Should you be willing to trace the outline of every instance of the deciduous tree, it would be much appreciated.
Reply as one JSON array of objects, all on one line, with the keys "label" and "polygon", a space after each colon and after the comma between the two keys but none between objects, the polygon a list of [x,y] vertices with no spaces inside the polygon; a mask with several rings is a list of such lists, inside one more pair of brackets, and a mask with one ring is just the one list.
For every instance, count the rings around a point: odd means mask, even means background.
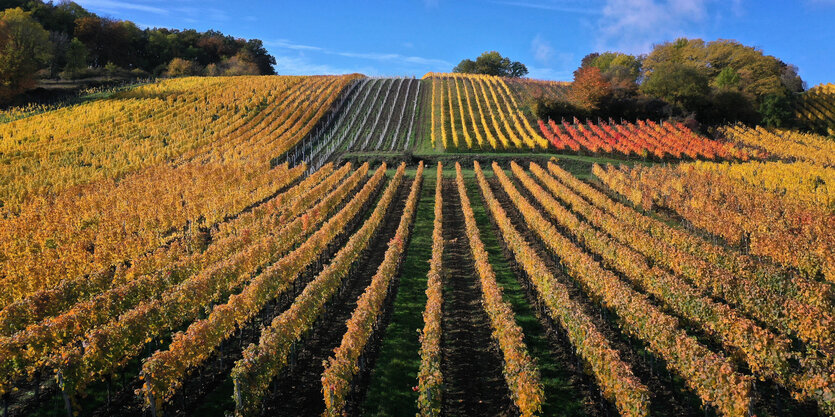
[{"label": "deciduous tree", "polygon": [[51,50],[48,32],[31,17],[31,13],[25,12],[18,7],[0,12],[0,100],[5,100],[34,86],[35,82],[34,76],[36,71],[46,64],[51,55]]},{"label": "deciduous tree", "polygon": [[169,64],[166,73],[170,77],[175,77],[199,75],[202,73],[202,68],[200,68],[199,64],[193,61],[186,60],[182,58],[173,58]]},{"label": "deciduous tree", "polygon": [[599,68],[595,67],[587,67],[585,68],[580,68],[574,72],[575,77],[569,95],[572,102],[577,106],[584,109],[593,111],[598,109],[603,98],[610,94],[611,90],[611,85],[603,76]]},{"label": "deciduous tree", "polygon": [[641,86],[641,91],[648,95],[662,98],[667,101],[687,108],[705,98],[709,91],[708,78],[704,71],[691,65],[673,62],[662,62],[654,65],[651,72],[646,76]]},{"label": "deciduous tree", "polygon": [[763,124],[772,127],[786,127],[794,121],[794,112],[790,100],[787,96],[774,94],[766,97],[761,104],[759,110],[763,120]]},{"label": "deciduous tree", "polygon": [[69,78],[74,78],[77,72],[87,67],[87,60],[88,54],[87,49],[83,43],[76,38],[74,38],[69,44],[66,53],[66,64],[64,71]]},{"label": "deciduous tree", "polygon": [[453,72],[460,73],[483,74],[498,76],[513,77],[522,77],[528,73],[526,66],[520,62],[516,61],[512,61],[506,57],[502,57],[497,51],[489,51],[481,54],[475,61],[468,59],[462,60],[453,70]]},{"label": "deciduous tree", "polygon": [[626,89],[633,90],[637,88],[637,82],[641,74],[642,63],[639,57],[622,53],[614,52],[607,52],[603,53],[596,53],[590,54],[583,58],[581,67],[595,67],[599,69],[604,77],[615,88]]}]

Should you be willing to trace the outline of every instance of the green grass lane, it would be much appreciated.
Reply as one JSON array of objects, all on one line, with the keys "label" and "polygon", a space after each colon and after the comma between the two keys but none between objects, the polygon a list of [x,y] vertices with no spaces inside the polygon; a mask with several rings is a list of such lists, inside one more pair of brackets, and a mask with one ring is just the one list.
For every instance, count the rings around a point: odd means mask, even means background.
[{"label": "green grass lane", "polygon": [[[498,234],[490,221],[489,214],[480,193],[478,184],[473,178],[467,182],[468,195],[471,201],[476,221],[491,264],[499,284],[503,289],[505,301],[510,303],[515,313],[517,322],[524,332],[524,341],[531,355],[536,361],[540,370],[542,383],[545,391],[545,401],[543,405],[542,416],[584,416],[582,397],[577,394],[571,382],[572,374],[551,356],[551,347],[545,331],[527,299],[525,293],[501,248]],[[492,171],[484,170],[486,176],[492,176]]]},{"label": "green grass lane", "polygon": [[362,414],[370,416],[414,416],[417,411],[416,402],[419,394],[411,389],[417,385],[417,375],[420,364],[419,350],[420,346],[418,330],[424,326],[422,315],[426,302],[425,292],[432,249],[432,233],[434,216],[435,170],[427,166],[424,171],[424,182],[417,210],[414,227],[401,274],[398,292],[393,302],[391,319],[383,337],[378,357],[371,375],[366,397],[362,407]]}]

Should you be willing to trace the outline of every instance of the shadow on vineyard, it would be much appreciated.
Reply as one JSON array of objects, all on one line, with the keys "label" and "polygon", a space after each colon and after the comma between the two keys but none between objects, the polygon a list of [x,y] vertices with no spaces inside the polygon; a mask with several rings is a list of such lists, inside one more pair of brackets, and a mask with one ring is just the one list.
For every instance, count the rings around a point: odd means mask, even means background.
[{"label": "shadow on vineyard", "polygon": [[[404,208],[406,196],[411,185],[412,181],[404,181],[400,186],[392,205],[385,218],[382,227],[360,259],[352,265],[350,276],[342,283],[342,289],[327,307],[323,316],[319,318],[310,333],[299,347],[291,366],[272,383],[271,394],[264,400],[263,415],[293,415],[320,414],[325,408],[322,396],[322,381],[323,361],[332,355],[346,331],[345,323],[354,310],[359,296],[368,285],[382,260],[389,241],[394,235]],[[358,405],[356,400],[349,402],[348,413],[355,413]],[[370,358],[363,358],[369,369],[373,368],[373,354]]]},{"label": "shadow on vineyard", "polygon": [[444,315],[443,320],[444,336],[442,340],[443,370],[446,380],[443,410],[447,415],[513,415],[513,406],[502,373],[502,357],[490,335],[490,323],[481,305],[480,288],[474,272],[473,261],[468,247],[460,201],[454,179],[444,178],[444,230],[446,245],[444,264]]},{"label": "shadow on vineyard", "polygon": [[[647,351],[643,344],[620,331],[616,315],[587,296],[581,285],[568,275],[557,272],[557,277],[566,284],[571,291],[571,298],[581,302],[589,317],[619,352],[621,358],[629,364],[636,374],[649,388],[653,396],[650,401],[653,415],[683,416],[701,416],[708,412],[701,409],[699,399],[687,390],[682,379],[668,372],[663,361]],[[538,237],[529,230],[525,222],[496,181],[492,179],[491,184],[495,195],[507,212],[515,227],[535,249],[540,258],[544,260],[551,271],[563,271],[558,258],[545,249]]]},{"label": "shadow on vineyard", "polygon": [[372,416],[411,415],[416,412],[417,393],[414,389],[420,364],[419,350],[420,346],[419,335],[415,330],[423,326],[422,313],[427,300],[425,293],[427,281],[426,276],[429,266],[425,259],[431,258],[432,248],[433,210],[435,182],[434,170],[427,169],[424,174],[425,178],[421,198],[418,204],[414,227],[409,247],[407,251],[399,280],[397,292],[391,308],[391,319],[383,334],[379,354],[369,378],[369,383],[360,414]]},{"label": "shadow on vineyard", "polygon": [[529,348],[540,370],[545,390],[545,401],[543,405],[543,415],[564,416],[604,416],[614,412],[610,405],[605,403],[594,386],[594,382],[584,373],[582,364],[574,353],[570,344],[561,333],[559,326],[543,313],[544,307],[538,304],[538,298],[524,274],[516,265],[511,254],[501,242],[498,230],[493,223],[483,203],[477,184],[472,183],[468,185],[468,192],[473,204],[473,210],[498,280],[504,291],[504,297],[513,305],[517,320],[525,335],[525,343]]}]

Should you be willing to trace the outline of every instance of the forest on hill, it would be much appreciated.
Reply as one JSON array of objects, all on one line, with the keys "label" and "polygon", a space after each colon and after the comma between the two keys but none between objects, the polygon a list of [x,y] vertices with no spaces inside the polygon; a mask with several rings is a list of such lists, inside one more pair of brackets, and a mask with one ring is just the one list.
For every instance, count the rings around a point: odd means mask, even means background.
[{"label": "forest on hill", "polygon": [[[795,122],[793,109],[797,104],[805,87],[796,67],[764,53],[761,49],[744,45],[738,41],[721,39],[707,42],[701,39],[680,38],[674,41],[657,44],[647,55],[631,55],[619,52],[590,53],[584,57],[574,75],[573,83],[564,95],[536,96],[528,104],[539,119],[606,118],[634,120],[648,118],[657,120],[670,117],[691,118],[709,126],[735,122],[782,127],[794,126]],[[484,53],[474,61],[465,59],[452,72],[518,77],[527,73],[527,68],[519,62],[512,62],[493,51]]]},{"label": "forest on hill", "polygon": [[101,78],[125,80],[169,76],[208,75],[274,75],[275,58],[268,53],[259,39],[243,39],[212,30],[201,32],[192,29],[142,28],[132,21],[101,17],[72,1],[53,2],[40,0],[1,0],[0,6],[0,104],[36,87],[41,80],[86,80]]}]

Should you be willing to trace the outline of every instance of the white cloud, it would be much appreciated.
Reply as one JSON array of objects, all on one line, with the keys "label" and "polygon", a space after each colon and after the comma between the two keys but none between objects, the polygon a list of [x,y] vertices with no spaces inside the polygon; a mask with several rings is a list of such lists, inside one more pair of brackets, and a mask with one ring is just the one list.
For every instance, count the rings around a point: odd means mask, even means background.
[{"label": "white cloud", "polygon": [[571,80],[573,77],[573,72],[579,65],[579,61],[573,53],[552,51],[548,62],[537,65],[527,65],[529,72],[526,77],[537,79],[560,80]]},{"label": "white cloud", "polygon": [[555,53],[554,49],[549,41],[543,38],[541,34],[536,35],[531,42],[531,47],[535,60],[540,63],[544,65],[550,64],[552,61]]},{"label": "white cloud", "polygon": [[[372,61],[392,63],[407,67],[412,67],[416,66],[437,68],[438,67],[450,67],[453,65],[445,60],[439,59],[405,55],[394,53],[339,51],[328,48],[310,45],[296,43],[290,40],[284,39],[276,39],[272,40],[264,41],[264,44],[269,47],[287,50],[297,52],[297,57],[289,56],[295,59],[291,64],[297,67],[304,65],[313,65],[306,54],[309,53],[317,53],[321,54],[368,61]],[[377,75],[377,71],[373,67],[364,66],[361,72],[371,75]],[[326,64],[317,66],[322,70],[329,68]],[[277,62],[281,59],[278,54],[275,54]],[[352,69],[347,72],[357,72]],[[322,73],[322,71],[316,71],[316,73]],[[285,56],[284,59],[289,58]]]},{"label": "white cloud", "polygon": [[[190,4],[190,1],[183,1],[175,2],[172,6],[169,1],[165,3],[155,0],[136,1],[132,2],[117,0],[76,0],[77,3],[86,8],[96,12],[109,14],[121,19],[126,11],[141,12],[155,14],[163,16],[177,16],[181,17],[183,21],[190,23],[197,23],[204,20],[221,21],[228,20],[229,16],[224,10],[212,7],[201,7],[185,6],[185,4]],[[159,7],[162,3],[166,6]]]},{"label": "white cloud", "polygon": [[295,43],[291,41],[284,39],[279,39],[275,40],[263,41],[264,45],[274,47],[293,50],[304,51],[323,51],[324,49],[320,47],[313,46],[302,44]]},{"label": "white cloud", "polygon": [[320,64],[312,62],[306,57],[302,56],[289,56],[277,55],[275,68],[277,73],[283,75],[326,75],[343,74],[360,73],[373,76],[379,75],[376,69],[367,66],[361,67],[336,67],[326,64]]},{"label": "white cloud", "polygon": [[592,5],[585,7],[576,7],[574,2],[548,1],[518,1],[492,0],[491,3],[510,6],[555,11],[567,13],[590,14],[600,14],[600,10]]},{"label": "white cloud", "polygon": [[111,13],[116,11],[125,10],[139,11],[164,15],[168,15],[169,11],[164,8],[156,7],[143,4],[138,4],[134,2],[129,2],[114,0],[76,0],[77,3],[85,8],[103,10]]},{"label": "white cloud", "polygon": [[369,60],[391,62],[406,63],[427,66],[452,66],[449,62],[439,59],[427,58],[416,56],[406,56],[394,53],[367,53],[345,52],[332,52],[326,51],[326,53],[331,53],[339,56]]},{"label": "white cloud", "polygon": [[[598,26],[598,49],[603,50],[611,49],[631,53],[646,53],[651,49],[652,44],[687,35],[693,32],[698,32],[698,26],[708,20],[709,13],[708,6],[719,1],[713,0],[606,0]],[[722,2],[721,5],[738,9],[740,7],[738,2]]]}]

